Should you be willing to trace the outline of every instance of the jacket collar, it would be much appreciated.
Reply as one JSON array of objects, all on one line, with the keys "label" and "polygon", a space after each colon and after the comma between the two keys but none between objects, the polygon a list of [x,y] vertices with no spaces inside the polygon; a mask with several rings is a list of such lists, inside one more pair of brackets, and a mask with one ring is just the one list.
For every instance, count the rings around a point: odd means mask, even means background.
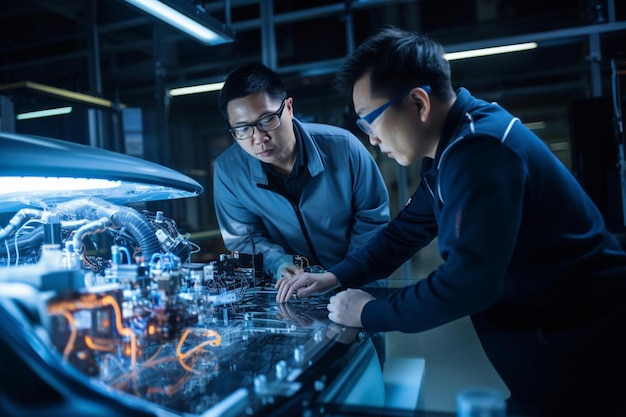
[{"label": "jacket collar", "polygon": [[452,140],[456,138],[461,127],[467,120],[465,114],[470,111],[473,102],[472,97],[468,90],[464,88],[459,88],[456,93],[457,97],[446,118],[437,149],[435,157],[435,161],[439,161],[443,152]]}]

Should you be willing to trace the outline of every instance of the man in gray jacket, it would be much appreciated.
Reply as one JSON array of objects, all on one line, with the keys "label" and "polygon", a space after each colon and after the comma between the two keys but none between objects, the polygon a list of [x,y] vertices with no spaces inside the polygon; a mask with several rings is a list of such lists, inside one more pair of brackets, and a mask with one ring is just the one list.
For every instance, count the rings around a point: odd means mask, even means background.
[{"label": "man in gray jacket", "polygon": [[235,143],[216,159],[214,171],[214,203],[223,240],[228,250],[250,253],[254,250],[264,255],[264,271],[276,278],[301,272],[294,263],[294,255],[303,261],[302,266],[317,266],[322,271],[338,263],[353,249],[362,245],[390,220],[388,193],[377,165],[363,144],[349,131],[334,126],[299,122],[294,116],[293,98],[289,97],[281,80],[275,72],[262,64],[249,64],[234,69],[228,75],[219,98],[220,111],[227,120]]}]

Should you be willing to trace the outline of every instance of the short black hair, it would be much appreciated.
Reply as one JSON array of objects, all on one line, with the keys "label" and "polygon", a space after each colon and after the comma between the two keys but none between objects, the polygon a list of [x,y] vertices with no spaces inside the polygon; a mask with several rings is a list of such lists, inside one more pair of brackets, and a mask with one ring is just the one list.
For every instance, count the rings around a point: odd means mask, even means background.
[{"label": "short black hair", "polygon": [[230,71],[226,78],[225,83],[219,94],[219,109],[222,115],[228,120],[227,106],[230,101],[260,92],[264,92],[273,99],[278,100],[282,100],[287,97],[287,92],[281,79],[277,73],[268,67],[260,63],[251,63],[239,66]]},{"label": "short black hair", "polygon": [[351,93],[355,83],[369,72],[370,76],[372,96],[385,97],[392,97],[407,88],[427,85],[431,86],[431,94],[442,100],[447,100],[455,96],[452,88],[450,67],[448,61],[443,57],[444,53],[443,47],[426,35],[407,31],[394,27],[388,27],[366,39],[347,59],[343,64],[335,78],[335,85],[342,93]]}]

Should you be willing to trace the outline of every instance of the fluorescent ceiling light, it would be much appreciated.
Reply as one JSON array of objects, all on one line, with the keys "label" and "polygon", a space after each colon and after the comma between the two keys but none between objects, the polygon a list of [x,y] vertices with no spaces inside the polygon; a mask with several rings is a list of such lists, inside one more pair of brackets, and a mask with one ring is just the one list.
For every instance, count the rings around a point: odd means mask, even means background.
[{"label": "fluorescent ceiling light", "polygon": [[0,85],[0,91],[17,91],[24,89],[29,92],[34,92],[72,102],[78,103],[92,107],[100,107],[118,109],[127,107],[124,104],[111,102],[112,101],[86,94],[71,91],[29,81],[23,81],[4,85]]},{"label": "fluorescent ceiling light", "polygon": [[526,127],[531,130],[538,130],[546,128],[546,123],[543,121],[537,121],[533,122],[529,122],[523,123],[525,127]]},{"label": "fluorescent ceiling light", "polygon": [[73,107],[63,107],[57,108],[38,111],[28,112],[17,114],[16,117],[17,120],[24,120],[38,118],[53,116],[67,114],[71,113]]},{"label": "fluorescent ceiling light", "polygon": [[128,3],[150,14],[168,24],[192,36],[204,44],[213,45],[233,41],[233,34],[226,27],[187,0],[123,0]]},{"label": "fluorescent ceiling light", "polygon": [[221,90],[225,82],[219,82],[217,83],[212,83],[193,86],[176,88],[170,90],[169,92],[170,96],[179,96],[200,93],[215,91]]},{"label": "fluorescent ceiling light", "polygon": [[568,141],[565,141],[561,142],[553,142],[548,144],[549,148],[554,152],[559,151],[566,151],[570,149],[570,145]]},{"label": "fluorescent ceiling light", "polygon": [[500,54],[534,49],[538,46],[536,42],[530,42],[526,43],[493,47],[471,50],[448,53],[444,54],[444,58],[449,61],[454,60]]}]

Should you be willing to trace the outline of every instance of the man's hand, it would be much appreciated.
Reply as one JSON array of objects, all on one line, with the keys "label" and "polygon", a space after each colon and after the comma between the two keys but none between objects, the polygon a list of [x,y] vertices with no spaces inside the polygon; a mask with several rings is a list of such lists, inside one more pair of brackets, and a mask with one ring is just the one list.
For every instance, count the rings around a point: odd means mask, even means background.
[{"label": "man's hand", "polygon": [[337,294],[331,297],[327,306],[329,313],[328,318],[332,321],[341,325],[352,327],[362,327],[361,318],[361,314],[364,307],[367,303],[375,299],[372,295],[364,291],[355,289],[348,289]]},{"label": "man's hand", "polygon": [[284,276],[278,280],[274,287],[279,289],[275,300],[280,303],[288,302],[294,292],[298,298],[303,298],[312,295],[319,295],[339,286],[339,282],[337,278],[333,273],[327,272],[323,273],[303,273],[290,277]]},{"label": "man's hand", "polygon": [[295,276],[298,275],[304,271],[294,264],[290,263],[285,263],[287,264],[282,265],[279,271],[280,276],[282,277],[286,277],[290,278]]}]

